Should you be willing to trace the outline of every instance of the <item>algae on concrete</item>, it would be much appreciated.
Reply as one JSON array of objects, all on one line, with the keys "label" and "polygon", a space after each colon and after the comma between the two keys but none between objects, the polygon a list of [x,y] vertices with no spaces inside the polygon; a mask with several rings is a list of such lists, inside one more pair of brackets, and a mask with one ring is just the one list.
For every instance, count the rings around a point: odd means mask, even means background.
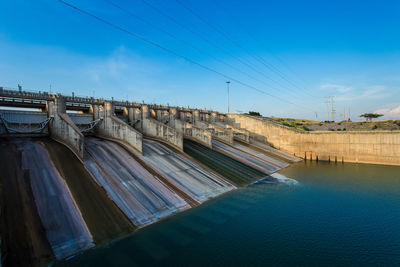
[{"label": "algae on concrete", "polygon": [[48,139],[44,142],[51,156],[52,160],[60,173],[63,177],[68,185],[72,194],[82,213],[82,215],[93,237],[95,244],[100,244],[121,237],[134,231],[135,227],[113,202],[107,195],[105,191],[95,182],[84,166],[72,152],[65,146],[57,142]]},{"label": "algae on concrete", "polygon": [[243,186],[248,184],[258,179],[267,175],[267,174],[248,166],[241,162],[231,158],[221,153],[190,140],[184,139],[184,152],[208,167],[226,178],[234,183],[239,186]]}]

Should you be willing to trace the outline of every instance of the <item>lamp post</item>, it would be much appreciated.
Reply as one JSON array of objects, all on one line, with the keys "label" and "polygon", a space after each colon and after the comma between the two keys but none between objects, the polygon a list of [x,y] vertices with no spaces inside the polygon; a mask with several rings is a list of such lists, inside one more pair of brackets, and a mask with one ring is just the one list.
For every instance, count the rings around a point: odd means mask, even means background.
[{"label": "lamp post", "polygon": [[229,87],[230,81],[226,81],[227,87],[227,94],[228,100],[227,98],[228,102],[228,113],[230,113],[230,109],[229,94]]}]

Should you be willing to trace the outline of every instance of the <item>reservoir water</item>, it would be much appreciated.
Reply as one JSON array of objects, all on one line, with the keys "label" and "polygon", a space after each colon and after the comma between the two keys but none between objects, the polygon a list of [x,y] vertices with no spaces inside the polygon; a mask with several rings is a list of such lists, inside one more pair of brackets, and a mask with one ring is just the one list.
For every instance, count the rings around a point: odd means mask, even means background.
[{"label": "reservoir water", "polygon": [[282,266],[374,266],[379,265],[400,266],[400,167],[360,164],[309,162],[296,163],[278,173],[297,181],[288,180],[277,183],[266,180],[228,193],[216,199],[207,202],[200,206],[163,220],[140,230],[120,240],[95,248],[62,262],[56,265],[91,266],[207,266],[211,265],[228,266],[246,265],[257,266],[265,265]]}]

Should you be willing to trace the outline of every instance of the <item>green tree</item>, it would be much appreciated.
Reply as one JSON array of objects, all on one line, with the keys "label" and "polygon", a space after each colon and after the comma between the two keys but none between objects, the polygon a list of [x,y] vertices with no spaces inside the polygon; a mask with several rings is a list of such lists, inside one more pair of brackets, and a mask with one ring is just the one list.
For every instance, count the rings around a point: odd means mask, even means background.
[{"label": "green tree", "polygon": [[260,116],[262,115],[258,112],[253,111],[249,111],[248,115],[249,114],[251,116]]},{"label": "green tree", "polygon": [[362,117],[366,118],[366,120],[370,120],[371,121],[373,119],[378,118],[384,115],[381,114],[373,113],[365,113],[359,116]]}]

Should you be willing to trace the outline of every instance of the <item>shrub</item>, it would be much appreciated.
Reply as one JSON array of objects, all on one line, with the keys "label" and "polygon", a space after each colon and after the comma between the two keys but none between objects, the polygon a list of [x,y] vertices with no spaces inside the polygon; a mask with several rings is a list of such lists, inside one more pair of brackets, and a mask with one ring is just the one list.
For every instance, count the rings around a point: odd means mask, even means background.
[{"label": "shrub", "polygon": [[249,114],[251,116],[258,116],[258,117],[262,115],[258,112],[253,111],[249,111],[248,115]]},{"label": "shrub", "polygon": [[286,122],[281,123],[285,126],[290,127],[294,127],[296,126],[292,123]]},{"label": "shrub", "polygon": [[304,125],[302,128],[306,131],[310,131],[310,129],[306,126]]},{"label": "shrub", "polygon": [[374,130],[378,128],[377,124],[376,126],[375,124],[372,128],[372,130]]}]

